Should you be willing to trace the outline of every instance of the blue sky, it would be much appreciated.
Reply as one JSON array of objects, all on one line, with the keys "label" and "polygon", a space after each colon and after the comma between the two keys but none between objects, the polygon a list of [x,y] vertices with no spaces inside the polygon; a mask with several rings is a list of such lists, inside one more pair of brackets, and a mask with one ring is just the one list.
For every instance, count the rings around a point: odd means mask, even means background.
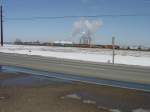
[{"label": "blue sky", "polygon": [[[64,16],[79,15],[102,15],[100,14],[117,15],[122,14],[124,15],[129,14],[146,15],[150,15],[150,0],[3,0],[4,8],[4,17],[7,18],[42,17]],[[46,41],[63,40],[78,41],[80,37],[71,37],[74,22],[80,20],[80,18],[67,18],[63,19],[39,20],[32,20],[20,21],[4,19],[4,29],[5,41],[14,41],[17,37],[25,41],[31,41],[35,40]],[[114,36],[117,38],[117,43],[125,45],[143,45],[150,46],[150,16],[136,16],[132,17],[129,16],[125,17],[108,17],[88,18],[85,19],[93,20],[98,19],[102,21],[103,25],[97,32],[93,37],[93,42],[101,44],[109,44],[111,41],[111,37]]]}]

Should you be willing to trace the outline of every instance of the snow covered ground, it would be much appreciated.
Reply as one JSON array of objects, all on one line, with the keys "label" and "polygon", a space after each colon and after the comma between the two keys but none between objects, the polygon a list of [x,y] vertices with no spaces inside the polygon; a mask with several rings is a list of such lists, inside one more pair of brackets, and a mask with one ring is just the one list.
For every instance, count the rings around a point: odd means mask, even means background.
[{"label": "snow covered ground", "polygon": [[[100,62],[110,63],[112,60],[112,51],[108,49],[100,49],[94,48],[96,49],[85,48],[81,48],[63,47],[58,47],[40,46],[34,46],[16,45],[4,45],[4,47],[0,47],[0,52],[9,53],[25,54],[30,55],[36,55],[48,57],[52,57],[68,59],[79,60],[85,61]],[[136,51],[130,51],[116,50],[115,53],[115,63],[120,64],[136,65],[145,66],[150,66],[150,52]]]}]

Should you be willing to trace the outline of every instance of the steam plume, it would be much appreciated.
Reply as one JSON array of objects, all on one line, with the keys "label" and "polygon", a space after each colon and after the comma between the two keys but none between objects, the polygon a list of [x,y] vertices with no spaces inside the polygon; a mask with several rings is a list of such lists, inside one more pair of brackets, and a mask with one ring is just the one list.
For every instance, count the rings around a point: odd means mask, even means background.
[{"label": "steam plume", "polygon": [[81,19],[78,21],[74,23],[74,27],[73,31],[72,36],[76,36],[79,35],[84,34],[88,36],[90,36],[96,33],[96,32],[102,25],[102,21],[98,20],[95,20],[91,21],[81,18],[83,19]]}]

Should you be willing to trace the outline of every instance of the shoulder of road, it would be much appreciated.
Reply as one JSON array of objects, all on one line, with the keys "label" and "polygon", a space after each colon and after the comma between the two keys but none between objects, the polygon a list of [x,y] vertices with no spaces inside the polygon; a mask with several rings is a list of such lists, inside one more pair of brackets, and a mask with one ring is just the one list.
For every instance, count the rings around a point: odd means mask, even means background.
[{"label": "shoulder of road", "polygon": [[78,75],[84,76],[93,77],[104,79],[114,80],[121,81],[133,82],[145,84],[150,84],[150,67],[136,66],[126,65],[122,65],[114,64],[116,65],[103,63],[89,62],[81,61],[77,60],[73,60],[48,57],[35,56],[31,55],[14,54],[4,53],[0,53],[0,65],[7,65],[23,67],[41,70],[44,71],[52,72],[69,74]]}]

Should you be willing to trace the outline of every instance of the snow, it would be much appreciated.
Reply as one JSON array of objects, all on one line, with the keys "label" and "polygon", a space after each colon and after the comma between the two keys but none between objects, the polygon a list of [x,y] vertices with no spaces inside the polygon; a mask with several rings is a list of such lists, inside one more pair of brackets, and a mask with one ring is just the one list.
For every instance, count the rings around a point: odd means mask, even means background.
[{"label": "snow", "polygon": [[[42,46],[38,46],[12,45],[5,45],[2,47],[0,47],[0,52],[9,53],[25,54],[30,55],[37,55],[47,57],[53,57],[67,59],[80,60],[84,61],[99,62],[110,63],[112,60],[112,51],[109,49],[88,48],[83,48],[65,47],[58,47]],[[115,53],[115,63],[120,64],[135,65],[146,66],[150,66],[150,52],[138,51],[131,51],[127,50],[127,51],[120,50],[116,50]]]},{"label": "snow", "polygon": [[96,104],[96,101],[90,100],[83,100],[83,103],[90,104]]},{"label": "snow", "polygon": [[131,111],[133,112],[150,112],[150,110],[140,109],[136,109],[136,110]]},{"label": "snow", "polygon": [[69,98],[74,99],[81,100],[81,97],[76,94],[71,94],[67,95],[64,97]]},{"label": "snow", "polygon": [[59,40],[61,41],[56,41],[53,43],[58,44],[73,44],[73,42],[69,41],[65,41]]},{"label": "snow", "polygon": [[122,112],[120,110],[116,109],[111,109],[108,111],[113,112]]}]

